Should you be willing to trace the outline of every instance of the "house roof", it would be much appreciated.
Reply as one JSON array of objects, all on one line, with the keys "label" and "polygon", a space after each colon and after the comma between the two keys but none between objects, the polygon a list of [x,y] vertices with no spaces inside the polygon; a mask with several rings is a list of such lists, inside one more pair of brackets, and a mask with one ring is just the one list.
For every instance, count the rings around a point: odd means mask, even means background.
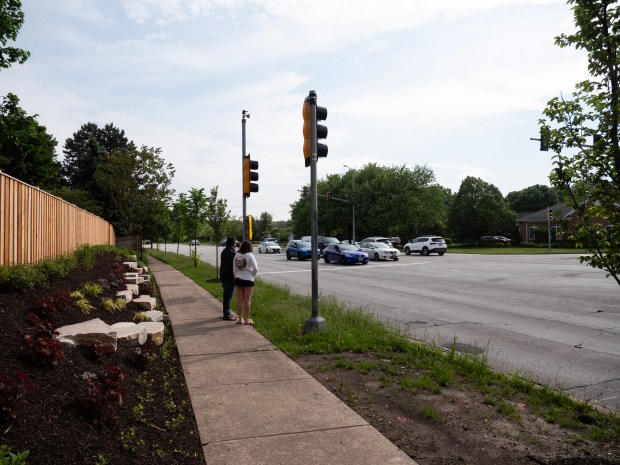
[{"label": "house roof", "polygon": [[[560,219],[571,219],[576,211],[572,207],[566,204],[566,202],[559,202],[549,207],[552,211],[553,217],[556,219],[558,214]],[[528,212],[518,213],[518,221],[524,222],[527,221],[534,222],[547,221],[547,208],[545,208],[535,212]]]}]

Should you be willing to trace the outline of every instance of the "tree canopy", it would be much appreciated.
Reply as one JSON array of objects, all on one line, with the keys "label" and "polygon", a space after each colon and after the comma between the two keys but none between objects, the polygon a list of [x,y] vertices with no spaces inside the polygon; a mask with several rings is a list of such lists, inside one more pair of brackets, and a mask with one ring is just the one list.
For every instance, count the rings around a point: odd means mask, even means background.
[{"label": "tree canopy", "polygon": [[[569,0],[574,13],[576,32],[570,35],[562,34],[556,38],[556,44],[562,47],[572,46],[587,51],[590,79],[577,84],[571,98],[557,97],[549,101],[540,121],[541,135],[552,152],[554,167],[550,177],[552,184],[560,189],[573,208],[579,213],[578,222],[573,232],[577,244],[585,247],[589,254],[581,257],[582,261],[594,267],[604,269],[620,284],[620,171],[620,153],[619,138],[620,110],[620,7],[615,0]],[[612,226],[611,233],[606,228],[606,223]]]},{"label": "tree canopy", "polygon": [[37,122],[37,115],[29,116],[19,105],[19,98],[10,92],[3,100],[0,106],[0,170],[24,182],[43,188],[50,188],[59,186],[60,163],[56,159],[55,149],[57,142],[52,135],[48,134],[46,128]]},{"label": "tree canopy", "polygon": [[21,9],[22,5],[20,0],[0,0],[0,69],[4,69],[8,68],[14,63],[22,64],[30,57],[30,52],[21,49],[16,47],[7,46],[9,41],[16,41],[18,33],[22,26],[24,21],[24,14]]},{"label": "tree canopy", "polygon": [[518,191],[514,191],[507,194],[506,199],[514,211],[519,213],[539,211],[552,205],[560,201],[560,197],[556,188],[551,188],[547,186],[537,184]]},{"label": "tree canopy", "polygon": [[498,235],[511,236],[514,230],[516,221],[516,214],[509,207],[498,188],[491,184],[485,182],[479,178],[468,176],[462,182],[459,190],[454,197],[449,213],[449,223],[452,231],[459,241],[470,242],[478,241],[482,235]]}]

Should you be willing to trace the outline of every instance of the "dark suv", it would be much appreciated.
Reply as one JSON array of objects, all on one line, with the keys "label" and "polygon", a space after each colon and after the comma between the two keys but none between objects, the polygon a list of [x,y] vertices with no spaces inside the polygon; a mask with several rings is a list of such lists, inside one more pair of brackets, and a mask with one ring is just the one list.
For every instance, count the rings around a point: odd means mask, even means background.
[{"label": "dark suv", "polygon": [[[323,236],[319,235],[318,237],[317,235],[317,244],[321,253],[324,249],[324,248],[331,244],[337,244],[341,242],[337,239],[338,238],[327,236]],[[301,240],[306,242],[311,243],[311,236],[303,236]]]}]

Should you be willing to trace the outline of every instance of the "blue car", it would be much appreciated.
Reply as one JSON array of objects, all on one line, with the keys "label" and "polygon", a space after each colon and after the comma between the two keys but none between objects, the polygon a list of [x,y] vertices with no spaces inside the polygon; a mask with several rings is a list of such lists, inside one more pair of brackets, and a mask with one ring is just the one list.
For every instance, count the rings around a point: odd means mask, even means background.
[{"label": "blue car", "polygon": [[343,264],[351,264],[361,263],[365,266],[367,264],[369,259],[368,254],[362,251],[355,246],[350,244],[344,244],[340,243],[338,244],[330,244],[323,250],[323,254],[325,263],[336,262]]},{"label": "blue car", "polygon": [[[286,258],[290,261],[292,257],[296,257],[300,260],[311,259],[311,243],[301,240],[291,240],[288,244],[286,248]],[[317,257],[321,256],[320,250],[317,248]]]}]

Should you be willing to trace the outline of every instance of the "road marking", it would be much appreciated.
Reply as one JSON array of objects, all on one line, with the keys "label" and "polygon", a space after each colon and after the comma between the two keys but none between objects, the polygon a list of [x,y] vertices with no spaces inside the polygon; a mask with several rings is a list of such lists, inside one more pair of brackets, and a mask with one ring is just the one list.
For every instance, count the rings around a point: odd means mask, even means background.
[{"label": "road marking", "polygon": [[[371,269],[377,267],[383,267],[406,266],[414,266],[426,264],[431,262],[417,262],[415,263],[405,263],[383,264],[370,264],[365,266],[363,265],[345,266],[330,268],[326,268],[323,266],[318,270],[322,272],[327,271],[356,270],[357,269]],[[258,271],[257,275],[283,274],[294,273],[307,273],[313,271],[310,269],[305,269],[303,270],[290,270],[282,271],[262,272]],[[330,265],[324,264],[328,266]]]}]

